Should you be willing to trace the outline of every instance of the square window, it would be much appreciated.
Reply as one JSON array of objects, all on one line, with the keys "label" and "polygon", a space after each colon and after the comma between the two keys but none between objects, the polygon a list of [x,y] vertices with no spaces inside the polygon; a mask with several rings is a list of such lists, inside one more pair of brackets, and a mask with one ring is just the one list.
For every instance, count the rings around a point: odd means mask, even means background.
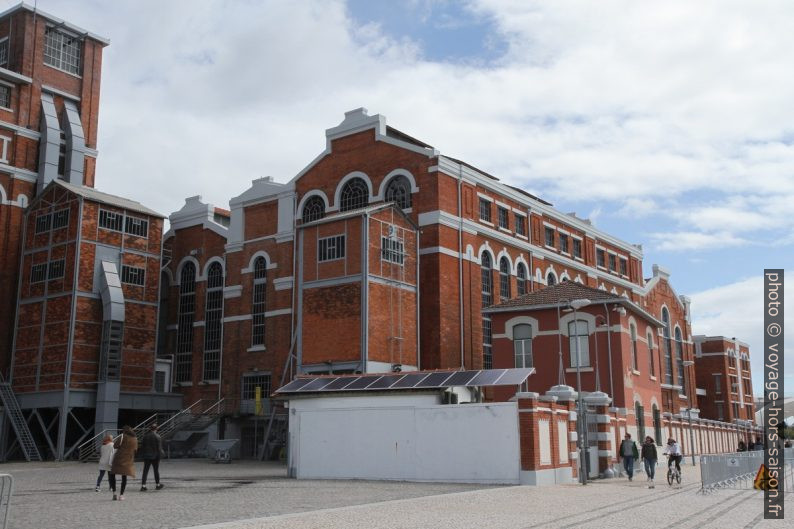
[{"label": "square window", "polygon": [[479,211],[480,219],[487,222],[491,222],[491,202],[483,198],[480,198],[479,203]]},{"label": "square window", "polygon": [[99,227],[102,228],[121,232],[123,225],[123,216],[121,213],[113,212],[106,210],[100,210],[99,215]]},{"label": "square window", "polygon": [[51,261],[49,264],[48,279],[55,279],[62,278],[64,275],[65,262],[63,258],[59,260]]},{"label": "square window", "polygon": [[397,239],[388,237],[381,237],[381,256],[382,260],[401,265],[404,263],[404,257],[405,255],[403,242]]},{"label": "square window", "polygon": [[552,249],[555,245],[555,231],[553,228],[547,227],[545,229],[545,245],[548,247],[552,247]]},{"label": "square window", "polygon": [[526,236],[526,218],[521,215],[515,214],[515,231],[517,235]]},{"label": "square window", "polygon": [[53,213],[52,226],[53,230],[58,229],[68,226],[69,220],[69,209],[63,209]]},{"label": "square window", "polygon": [[49,214],[40,215],[36,217],[36,222],[35,233],[37,234],[46,232],[50,230],[51,224],[51,214],[47,213]]},{"label": "square window", "polygon": [[256,398],[256,387],[260,388],[260,397],[267,400],[270,396],[271,390],[271,374],[251,374],[249,375],[244,375],[242,382],[242,400],[252,400]]},{"label": "square window", "polygon": [[124,283],[142,286],[145,284],[145,269],[143,268],[122,265],[122,269],[121,280]]},{"label": "square window", "polygon": [[498,207],[498,220],[500,228],[509,229],[509,219],[508,210],[502,207]]},{"label": "square window", "polygon": [[47,263],[43,263],[39,264],[32,265],[31,271],[30,282],[33,283],[41,282],[45,280],[47,275]]},{"label": "square window", "polygon": [[318,240],[318,261],[321,262],[345,258],[345,235],[339,235],[323,238]]},{"label": "square window", "polygon": [[45,31],[44,63],[48,65],[79,76],[81,72],[82,48],[82,40],[77,36],[66,33],[54,27],[47,27]]},{"label": "square window", "polygon": [[125,232],[131,235],[143,237],[147,237],[148,233],[148,221],[144,219],[141,219],[133,217],[127,217],[125,225]]},{"label": "square window", "polygon": [[569,237],[563,233],[559,234],[559,248],[561,252],[565,253],[569,253]]}]

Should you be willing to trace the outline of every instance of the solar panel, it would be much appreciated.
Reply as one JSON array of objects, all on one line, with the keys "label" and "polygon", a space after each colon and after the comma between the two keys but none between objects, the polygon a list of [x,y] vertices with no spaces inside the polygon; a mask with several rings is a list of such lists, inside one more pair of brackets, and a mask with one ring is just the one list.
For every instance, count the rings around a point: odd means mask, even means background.
[{"label": "solar panel", "polygon": [[480,371],[460,371],[455,373],[443,384],[446,386],[464,386],[477,375]]},{"label": "solar panel", "polygon": [[414,387],[422,380],[429,375],[426,373],[408,373],[401,379],[391,386],[391,389],[399,389],[410,388]]},{"label": "solar panel", "polygon": [[379,379],[367,387],[368,390],[377,389],[385,389],[390,387],[405,375],[400,374],[395,375],[391,375],[383,376]]},{"label": "solar panel", "polygon": [[311,378],[300,378],[290,382],[284,386],[278,389],[277,392],[291,392],[299,390],[305,386],[314,379]]},{"label": "solar panel", "polygon": [[373,382],[381,377],[381,375],[376,375],[372,376],[362,376],[357,380],[345,387],[345,390],[360,390],[365,388]]},{"label": "solar panel", "polygon": [[344,388],[359,377],[355,376],[346,376],[337,378],[329,384],[323,388],[323,391],[333,391],[345,389]]},{"label": "solar panel", "polygon": [[514,369],[508,369],[506,373],[498,380],[496,385],[517,385],[522,383],[534,372],[534,368],[516,368]]},{"label": "solar panel", "polygon": [[429,388],[442,387],[444,381],[448,379],[453,373],[451,372],[439,372],[435,373],[432,373],[426,377],[418,383],[413,387],[419,388],[423,388],[427,387]]},{"label": "solar panel", "polygon": [[502,369],[500,370],[485,370],[478,373],[472,380],[467,383],[467,386],[487,386],[494,385],[500,377],[504,375],[507,370]]},{"label": "solar panel", "polygon": [[332,378],[316,378],[312,380],[307,384],[301,388],[300,387],[300,392],[313,391],[317,391],[322,389],[336,379]]}]

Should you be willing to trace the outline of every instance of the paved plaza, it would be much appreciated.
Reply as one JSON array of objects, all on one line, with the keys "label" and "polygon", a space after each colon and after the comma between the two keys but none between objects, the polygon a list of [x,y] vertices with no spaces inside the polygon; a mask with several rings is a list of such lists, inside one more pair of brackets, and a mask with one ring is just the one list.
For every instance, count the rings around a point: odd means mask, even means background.
[{"label": "paved plaza", "polygon": [[649,491],[642,475],[631,484],[624,478],[596,481],[584,487],[577,485],[538,487],[500,487],[476,485],[357,481],[296,480],[286,478],[285,466],[273,463],[235,462],[227,466],[202,460],[163,461],[162,467],[164,490],[141,493],[139,479],[130,481],[124,502],[112,501],[105,482],[101,494],[93,491],[96,464],[64,463],[14,463],[1,466],[0,471],[14,475],[15,483],[10,528],[104,529],[112,526],[127,529],[181,528],[244,529],[413,528],[462,528],[479,527],[515,529],[578,528],[635,528],[650,523],[656,528],[759,528],[794,527],[794,523],[764,521],[760,514],[762,497],[760,492],[731,490],[705,495],[699,494],[698,469],[686,466],[682,486],[672,489],[661,483]]}]

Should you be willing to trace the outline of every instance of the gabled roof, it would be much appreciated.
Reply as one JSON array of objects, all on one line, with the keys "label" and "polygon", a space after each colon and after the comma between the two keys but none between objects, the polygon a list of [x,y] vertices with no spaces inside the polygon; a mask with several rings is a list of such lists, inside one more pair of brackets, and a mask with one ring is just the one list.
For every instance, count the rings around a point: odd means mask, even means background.
[{"label": "gabled roof", "polygon": [[335,221],[342,219],[355,217],[380,211],[391,208],[397,212],[412,225],[416,229],[420,228],[414,221],[392,202],[386,203],[380,203],[342,212],[338,212],[332,213],[320,219],[305,223],[300,224],[298,227],[300,228],[322,224]]},{"label": "gabled roof", "polygon": [[589,300],[592,305],[600,305],[604,303],[618,304],[640,315],[645,319],[657,326],[661,327],[663,323],[627,298],[596,288],[591,287],[567,280],[559,283],[492,306],[482,310],[487,313],[502,312],[512,312],[522,310],[540,310],[559,306],[564,307],[571,301],[583,299]]},{"label": "gabled roof", "polygon": [[56,185],[64,188],[71,192],[93,201],[152,216],[160,218],[165,218],[165,216],[144,206],[138,202],[126,198],[120,197],[102,192],[90,187],[80,185],[76,185],[62,180],[56,177],[48,186]]}]

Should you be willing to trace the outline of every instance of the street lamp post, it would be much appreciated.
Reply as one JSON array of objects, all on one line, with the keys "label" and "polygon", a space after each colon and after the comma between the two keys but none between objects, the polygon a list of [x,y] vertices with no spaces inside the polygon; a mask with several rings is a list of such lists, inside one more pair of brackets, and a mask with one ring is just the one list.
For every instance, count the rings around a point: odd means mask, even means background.
[{"label": "street lamp post", "polygon": [[[693,466],[695,466],[694,441],[693,431],[692,424],[692,405],[693,395],[689,394],[688,397],[688,409],[687,407],[689,426],[690,439],[690,443],[691,461]],[[685,391],[688,386],[687,382],[689,377],[687,375],[689,369],[684,369],[684,375]],[[690,361],[683,361],[683,366],[686,368],[690,367],[694,365],[694,361],[688,360]]]},{"label": "street lamp post", "polygon": [[567,299],[559,299],[557,303],[557,312],[558,320],[557,318],[558,330],[558,350],[559,362],[558,385],[564,385],[565,383],[564,365],[562,351],[562,344],[561,335],[562,337],[560,314],[560,307],[563,302],[567,305],[571,302]]},{"label": "street lamp post", "polygon": [[579,342],[580,338],[576,310],[591,304],[590,299],[577,299],[568,303],[573,310],[576,336],[575,344],[576,352],[576,360],[578,414],[577,420],[578,428],[577,439],[579,446],[580,481],[584,486],[587,482],[587,463],[586,452],[587,448],[586,437],[586,429],[583,397],[581,383],[581,367],[580,346]]}]

